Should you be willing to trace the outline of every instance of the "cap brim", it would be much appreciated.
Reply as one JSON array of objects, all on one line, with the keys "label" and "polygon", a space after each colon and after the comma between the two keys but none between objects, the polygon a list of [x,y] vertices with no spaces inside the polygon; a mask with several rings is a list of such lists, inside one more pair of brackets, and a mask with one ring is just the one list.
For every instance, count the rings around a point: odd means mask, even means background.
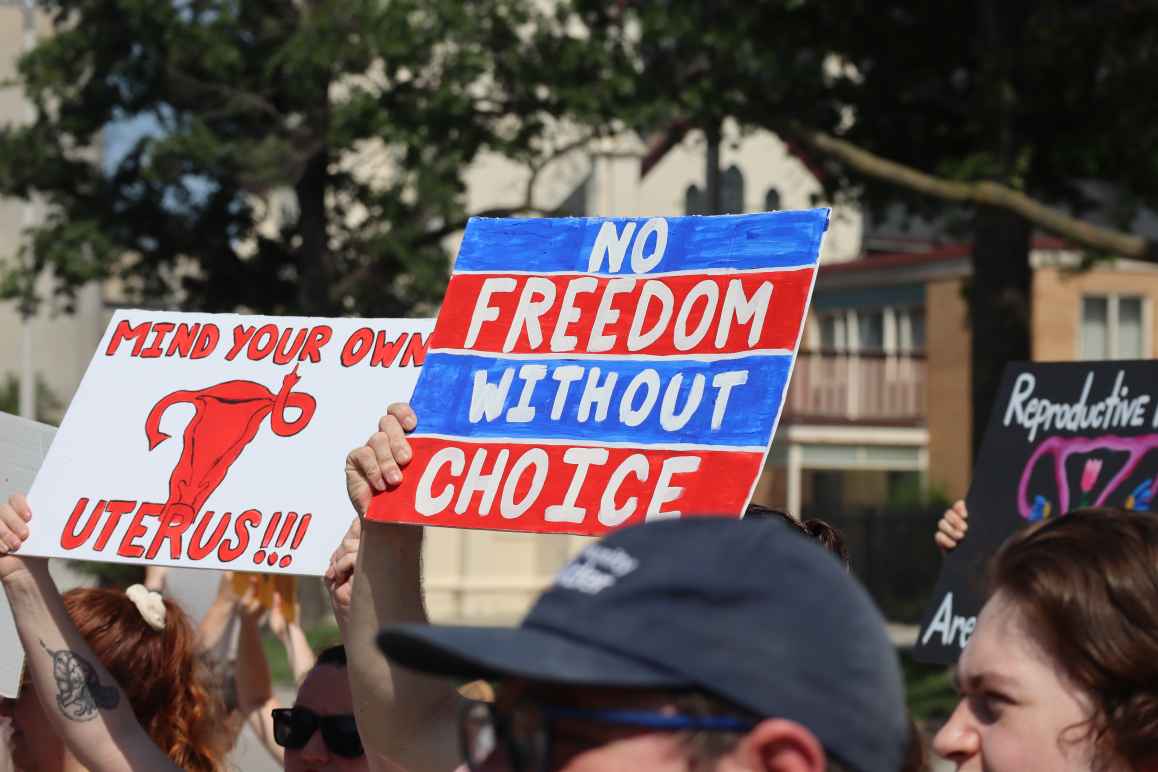
[{"label": "cap brim", "polygon": [[685,677],[643,661],[563,636],[549,630],[528,627],[510,628],[422,625],[408,624],[388,627],[379,634],[376,642],[388,658],[410,669],[446,677],[497,679],[511,677],[575,685],[635,688],[687,688],[693,685]]}]

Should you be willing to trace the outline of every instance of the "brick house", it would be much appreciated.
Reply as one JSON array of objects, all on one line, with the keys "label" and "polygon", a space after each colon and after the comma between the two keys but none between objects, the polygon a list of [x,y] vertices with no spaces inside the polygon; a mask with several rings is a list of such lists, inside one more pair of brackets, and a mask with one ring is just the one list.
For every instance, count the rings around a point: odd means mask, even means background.
[{"label": "brick house", "polygon": [[[910,494],[914,486],[930,488],[950,497],[964,496],[971,475],[970,336],[964,290],[970,274],[969,245],[952,245],[870,256],[821,267],[810,316],[789,393],[789,401],[756,499],[798,512],[821,512],[879,505]],[[1081,253],[1052,238],[1037,237],[1030,257],[1033,269],[1031,335],[1034,360],[1052,360],[1153,358],[1158,332],[1158,266],[1127,260],[1108,261],[1083,268]]]}]

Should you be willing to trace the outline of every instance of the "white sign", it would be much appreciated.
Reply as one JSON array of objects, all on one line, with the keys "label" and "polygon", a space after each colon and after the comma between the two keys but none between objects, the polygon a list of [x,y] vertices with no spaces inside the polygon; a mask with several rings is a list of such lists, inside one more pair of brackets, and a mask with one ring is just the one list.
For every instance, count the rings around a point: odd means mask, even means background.
[{"label": "white sign", "polygon": [[[0,412],[0,501],[6,501],[11,494],[28,491],[48,449],[56,429],[51,426]],[[0,697],[14,698],[18,696],[24,661],[24,654],[5,594],[0,591],[0,653]]]},{"label": "white sign", "polygon": [[166,313],[134,310],[115,314],[82,381],[28,496],[34,516],[25,554],[102,561],[320,575],[354,515],[345,492],[342,464],[348,451],[366,441],[389,402],[410,399],[434,320],[338,319]]}]

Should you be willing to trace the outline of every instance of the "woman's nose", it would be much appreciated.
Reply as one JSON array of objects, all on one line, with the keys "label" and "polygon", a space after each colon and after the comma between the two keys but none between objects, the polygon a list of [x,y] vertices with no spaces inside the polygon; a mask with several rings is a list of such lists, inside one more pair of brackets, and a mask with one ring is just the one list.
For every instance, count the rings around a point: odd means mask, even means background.
[{"label": "woman's nose", "polygon": [[962,699],[947,722],[935,736],[933,742],[933,749],[941,757],[959,764],[977,754],[980,749],[980,738],[973,723],[966,699]]}]

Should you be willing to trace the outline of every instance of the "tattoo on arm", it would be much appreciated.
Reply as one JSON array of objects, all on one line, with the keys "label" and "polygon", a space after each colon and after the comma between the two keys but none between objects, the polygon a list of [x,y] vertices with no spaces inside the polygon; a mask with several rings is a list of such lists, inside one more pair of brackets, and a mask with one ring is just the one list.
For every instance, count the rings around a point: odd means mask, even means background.
[{"label": "tattoo on arm", "polygon": [[120,704],[120,693],[115,685],[106,686],[100,683],[96,669],[87,661],[69,650],[51,650],[41,640],[41,645],[50,656],[53,666],[53,674],[57,687],[56,701],[61,713],[70,720],[82,722],[95,718],[98,710],[113,710]]}]

